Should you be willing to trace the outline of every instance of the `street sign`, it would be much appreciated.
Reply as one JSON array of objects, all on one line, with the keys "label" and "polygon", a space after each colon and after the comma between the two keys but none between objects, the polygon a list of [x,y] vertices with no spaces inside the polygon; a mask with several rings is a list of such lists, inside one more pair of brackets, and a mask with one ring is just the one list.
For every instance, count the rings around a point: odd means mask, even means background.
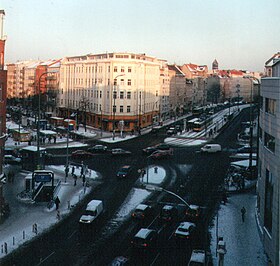
[{"label": "street sign", "polygon": [[53,177],[54,175],[52,171],[34,171],[33,174],[33,178],[35,182],[49,182],[53,180]]}]

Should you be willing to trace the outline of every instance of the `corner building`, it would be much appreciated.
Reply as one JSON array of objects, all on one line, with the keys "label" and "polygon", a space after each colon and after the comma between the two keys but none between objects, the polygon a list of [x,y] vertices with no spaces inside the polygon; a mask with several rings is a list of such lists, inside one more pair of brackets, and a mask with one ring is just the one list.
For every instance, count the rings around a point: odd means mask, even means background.
[{"label": "corner building", "polygon": [[164,87],[161,75],[167,67],[166,61],[151,57],[144,54],[122,53],[108,53],[102,54],[68,57],[61,60],[60,79],[58,99],[58,116],[67,117],[74,114],[79,123],[83,123],[107,131],[115,130],[120,132],[121,128],[125,131],[136,130],[148,126],[160,119],[160,104],[162,101]]},{"label": "corner building", "polygon": [[280,178],[280,61],[278,58],[272,66],[272,76],[261,79],[260,101],[259,148],[259,172],[257,192],[258,197],[257,204],[257,219],[265,251],[268,256],[271,265],[279,265],[279,211],[280,206],[279,202],[280,190],[279,192]]}]

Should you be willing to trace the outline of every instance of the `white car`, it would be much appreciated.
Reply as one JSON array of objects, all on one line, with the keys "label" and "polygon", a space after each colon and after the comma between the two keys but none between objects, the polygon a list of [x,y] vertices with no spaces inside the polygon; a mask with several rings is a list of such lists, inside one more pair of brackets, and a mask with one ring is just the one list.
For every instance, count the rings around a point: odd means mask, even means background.
[{"label": "white car", "polygon": [[121,155],[126,156],[124,155],[129,155],[132,153],[130,151],[124,150],[120,148],[114,148],[116,149],[112,149],[111,153],[113,154],[111,155]]},{"label": "white car", "polygon": [[193,223],[189,222],[181,222],[177,228],[174,234],[174,236],[178,239],[182,239],[189,240],[193,235],[195,231],[196,227],[197,226]]}]

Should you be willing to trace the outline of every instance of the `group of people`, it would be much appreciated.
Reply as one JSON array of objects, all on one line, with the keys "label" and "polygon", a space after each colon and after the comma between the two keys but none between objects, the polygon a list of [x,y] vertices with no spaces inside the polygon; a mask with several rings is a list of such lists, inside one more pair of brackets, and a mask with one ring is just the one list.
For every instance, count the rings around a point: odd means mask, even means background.
[{"label": "group of people", "polygon": [[[83,166],[83,162],[80,170],[80,178],[82,179],[83,185],[84,186],[85,186],[86,180],[85,171],[86,173],[85,166],[84,164]],[[71,174],[74,180],[74,186],[78,185],[77,184],[77,180],[78,178],[76,174],[75,173],[75,169],[76,169],[74,165],[73,165],[71,169]],[[69,172],[70,169],[69,166],[68,164],[65,168],[65,176],[67,179]]]}]

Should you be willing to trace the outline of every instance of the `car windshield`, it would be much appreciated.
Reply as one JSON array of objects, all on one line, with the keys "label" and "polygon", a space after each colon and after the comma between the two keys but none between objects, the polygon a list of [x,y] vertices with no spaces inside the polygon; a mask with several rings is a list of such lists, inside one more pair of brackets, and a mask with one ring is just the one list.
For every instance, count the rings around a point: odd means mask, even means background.
[{"label": "car windshield", "polygon": [[188,232],[189,231],[188,228],[179,227],[178,230],[178,231],[183,232]]},{"label": "car windshield", "polygon": [[90,210],[86,210],[84,213],[84,215],[96,216],[97,213],[95,209],[95,211]]}]

